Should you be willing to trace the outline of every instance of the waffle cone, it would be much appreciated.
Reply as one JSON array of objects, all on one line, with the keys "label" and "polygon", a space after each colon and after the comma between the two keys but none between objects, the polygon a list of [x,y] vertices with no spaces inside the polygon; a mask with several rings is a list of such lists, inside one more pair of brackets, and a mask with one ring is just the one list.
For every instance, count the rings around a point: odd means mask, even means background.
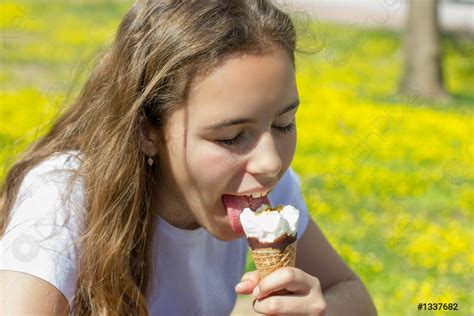
[{"label": "waffle cone", "polygon": [[286,247],[283,252],[278,249],[272,248],[257,248],[252,250],[252,256],[255,263],[260,280],[269,274],[278,269],[284,267],[295,267],[296,249],[296,241]]}]

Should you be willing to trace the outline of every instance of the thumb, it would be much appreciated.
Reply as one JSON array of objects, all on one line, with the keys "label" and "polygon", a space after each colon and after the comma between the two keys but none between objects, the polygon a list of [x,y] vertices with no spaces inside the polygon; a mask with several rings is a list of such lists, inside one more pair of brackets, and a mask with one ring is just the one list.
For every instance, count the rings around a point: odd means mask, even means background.
[{"label": "thumb", "polygon": [[242,294],[251,294],[253,290],[257,285],[259,283],[259,279],[257,271],[252,271],[245,273],[242,277],[240,282],[236,285],[235,289],[237,293]]}]

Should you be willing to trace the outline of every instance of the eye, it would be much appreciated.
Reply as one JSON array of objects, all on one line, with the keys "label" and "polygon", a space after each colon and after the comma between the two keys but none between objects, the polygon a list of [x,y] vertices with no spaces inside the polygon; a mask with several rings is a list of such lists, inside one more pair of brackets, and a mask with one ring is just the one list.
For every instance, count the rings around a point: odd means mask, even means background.
[{"label": "eye", "polygon": [[218,142],[228,146],[237,144],[241,141],[243,133],[239,134],[233,138],[231,139],[215,140]]},{"label": "eye", "polygon": [[[219,143],[223,144],[227,146],[236,145],[240,143],[243,139],[244,133],[239,134],[233,138],[229,139],[225,139],[215,140]],[[295,129],[296,125],[294,121],[290,124],[285,126],[272,126],[272,128],[276,130],[279,134],[280,133],[284,134],[289,133]]]},{"label": "eye", "polygon": [[279,126],[272,126],[272,128],[273,128],[280,133],[288,133],[294,130],[295,126],[296,126],[295,122],[292,122],[292,123],[286,126],[281,127]]}]

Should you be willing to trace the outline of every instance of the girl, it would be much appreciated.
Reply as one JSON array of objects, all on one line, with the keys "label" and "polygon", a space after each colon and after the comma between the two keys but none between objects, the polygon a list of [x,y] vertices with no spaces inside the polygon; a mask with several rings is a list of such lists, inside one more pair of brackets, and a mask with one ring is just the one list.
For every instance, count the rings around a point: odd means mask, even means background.
[{"label": "girl", "polygon": [[[333,249],[308,214],[300,191],[298,178],[290,167],[296,144],[295,114],[299,105],[295,74],[295,31],[289,16],[266,0],[179,1],[138,0],[124,17],[113,44],[92,73],[78,97],[47,134],[31,146],[8,172],[1,194],[0,229],[2,314],[39,313],[62,315],[225,315],[231,312],[238,294],[255,294],[253,309],[262,314],[343,315],[375,315],[375,310],[364,286]],[[248,247],[237,218],[243,207],[259,205],[268,198],[272,204],[291,204],[301,210],[296,267],[279,269],[261,281],[254,271],[242,276]]]}]

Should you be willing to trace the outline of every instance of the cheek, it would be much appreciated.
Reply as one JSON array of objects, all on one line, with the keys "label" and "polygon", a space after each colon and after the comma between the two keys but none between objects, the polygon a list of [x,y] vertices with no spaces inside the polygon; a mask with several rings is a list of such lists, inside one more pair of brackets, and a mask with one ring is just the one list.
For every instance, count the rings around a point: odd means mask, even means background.
[{"label": "cheek", "polygon": [[207,190],[211,191],[218,188],[215,187],[223,187],[228,182],[235,170],[237,170],[239,166],[239,161],[233,156],[227,153],[220,148],[210,145],[212,146],[202,146],[193,150],[192,161],[191,163],[193,172],[193,177],[195,178],[196,182],[200,184],[202,190]]},{"label": "cheek", "polygon": [[290,136],[283,142],[282,143],[280,149],[280,154],[282,161],[282,165],[283,165],[282,169],[285,170],[288,168],[291,163],[294,156],[295,151],[296,147],[296,131],[294,134]]}]

